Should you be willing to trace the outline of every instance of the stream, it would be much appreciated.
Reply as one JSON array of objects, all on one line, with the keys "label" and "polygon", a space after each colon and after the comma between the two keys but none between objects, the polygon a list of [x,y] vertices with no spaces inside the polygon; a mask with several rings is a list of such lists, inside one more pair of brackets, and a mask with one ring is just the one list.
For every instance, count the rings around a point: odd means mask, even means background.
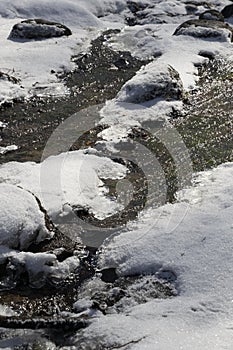
[{"label": "stream", "polygon": [[[11,106],[3,106],[0,111],[0,118],[1,122],[7,123],[7,127],[1,130],[2,145],[16,144],[19,149],[0,156],[0,162],[18,161],[22,162],[29,161],[39,162],[47,140],[56,127],[69,116],[89,106],[103,103],[107,100],[114,98],[122,85],[134,75],[146,61],[140,61],[133,57],[127,52],[114,52],[105,44],[115,31],[107,31],[93,42],[89,53],[72,58],[77,67],[74,71],[62,77],[70,91],[70,95],[63,98],[35,97],[26,102],[20,101]],[[212,168],[224,162],[233,161],[233,145],[232,96],[233,64],[219,59],[213,59],[205,66],[199,69],[200,79],[196,89],[186,94],[183,101],[184,107],[181,115],[169,120],[181,136],[190,153],[194,171],[200,171]],[[83,255],[81,277],[57,290],[47,287],[40,290],[30,289],[25,282],[25,275],[21,280],[23,287],[18,285],[14,290],[0,292],[0,303],[11,307],[19,312],[19,317],[10,319],[7,326],[5,318],[0,318],[0,326],[18,330],[16,336],[9,330],[2,329],[0,333],[0,344],[7,344],[7,338],[35,338],[32,349],[45,349],[37,340],[42,338],[60,345],[69,344],[68,337],[78,330],[88,325],[88,318],[66,320],[65,312],[68,316],[72,310],[72,306],[78,295],[83,293],[80,289],[82,285],[96,273],[96,249],[80,246]],[[177,188],[173,162],[168,152],[163,152],[163,146],[141,130],[134,130],[130,138],[137,139],[143,138],[142,143],[156,155],[166,172],[168,181],[168,192],[167,201],[174,202]],[[135,220],[139,211],[144,209],[144,199],[146,195],[146,182],[141,172],[131,163],[128,180],[136,183],[135,196],[129,207],[126,215],[112,218],[101,223],[105,227],[112,226],[113,221],[123,226],[130,220]],[[111,283],[111,288],[120,286],[124,290],[124,283],[130,286],[131,280],[119,281],[115,275],[115,271],[103,271],[102,276],[103,283]],[[85,134],[84,138],[75,145],[75,149],[88,147],[96,142],[98,133],[101,129],[96,128],[92,134]],[[157,297],[168,297],[175,296],[170,286],[154,285],[159,292]],[[58,240],[52,248],[49,242],[40,251],[47,251],[60,247],[58,245],[69,246],[69,242],[64,242]],[[91,223],[96,219],[83,210],[78,213],[79,217]],[[106,182],[107,186],[112,189],[110,194],[114,193],[115,183]],[[30,349],[20,345],[15,341],[15,349]],[[95,305],[96,309],[104,312],[100,302]],[[35,334],[28,330],[22,333],[22,329],[37,329]],[[59,310],[64,312],[64,318],[57,315]],[[59,334],[59,329],[63,329],[63,335]],[[72,231],[68,235],[72,241]]]}]

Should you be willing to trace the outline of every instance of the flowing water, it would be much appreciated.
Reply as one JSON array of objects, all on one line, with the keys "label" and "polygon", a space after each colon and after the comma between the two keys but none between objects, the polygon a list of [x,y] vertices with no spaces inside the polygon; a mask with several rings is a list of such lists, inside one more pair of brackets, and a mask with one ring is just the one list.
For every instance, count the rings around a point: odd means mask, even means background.
[{"label": "flowing water", "polygon": [[[124,83],[131,78],[144,62],[139,61],[126,52],[115,52],[111,50],[104,44],[112,32],[107,32],[93,42],[90,54],[72,58],[77,63],[77,70],[63,77],[71,92],[69,96],[62,98],[42,98],[36,97],[26,102],[17,103],[10,107],[6,105],[0,112],[0,120],[7,123],[7,127],[1,131],[3,140],[6,144],[17,144],[20,149],[0,156],[1,163],[14,160],[21,161],[40,161],[42,152],[49,136],[58,125],[70,115],[88,106],[102,103],[114,97]],[[186,95],[184,99],[184,110],[178,118],[174,118],[171,122],[181,136],[190,154],[194,170],[198,171],[208,169],[224,162],[233,160],[233,147],[232,94],[233,64],[216,58],[206,66],[200,68],[200,80],[197,88]],[[69,285],[60,291],[49,289],[36,291],[26,287],[20,290],[14,290],[0,293],[0,303],[11,306],[14,310],[20,310],[21,322],[12,318],[7,327],[17,329],[15,337],[11,331],[2,331],[0,335],[0,344],[7,344],[7,337],[11,335],[11,341],[14,337],[22,339],[22,332],[19,328],[47,328],[46,333],[25,331],[24,339],[35,337],[31,349],[49,348],[45,339],[40,346],[41,338],[56,341],[58,345],[66,343],[67,335],[71,335],[78,329],[86,326],[85,320],[77,320],[66,324],[66,319],[56,318],[58,309],[67,312],[72,311],[72,304],[77,298],[77,290],[80,286],[77,281],[73,284]],[[177,188],[177,181],[172,157],[158,140],[153,139],[142,130],[133,130],[130,137],[139,140],[155,154],[167,175],[168,187],[167,201],[175,201],[174,195]],[[136,183],[135,195],[126,215],[112,218],[101,223],[95,222],[98,232],[98,224],[106,227],[113,226],[113,222],[123,225],[129,220],[135,220],[138,212],[144,208],[144,200],[147,194],[146,180],[134,164],[130,164],[131,169],[128,180]],[[88,268],[83,270],[82,282],[91,277],[95,272],[95,250],[89,250],[89,256],[84,262]],[[100,130],[97,126],[94,132],[85,134],[83,139],[74,148],[87,147],[94,144]],[[80,217],[88,222],[96,220],[84,210],[77,213]],[[63,330],[65,326],[68,331],[61,336],[54,329],[60,326]],[[111,189],[110,193],[114,196],[115,184],[108,181],[106,185]],[[164,297],[171,294],[170,289],[161,291]],[[0,326],[6,326],[6,320],[0,318]],[[110,274],[110,281],[114,274],[113,270]],[[38,321],[41,316],[45,321]],[[27,349],[19,346],[18,349]],[[15,339],[16,349],[18,343]]]}]

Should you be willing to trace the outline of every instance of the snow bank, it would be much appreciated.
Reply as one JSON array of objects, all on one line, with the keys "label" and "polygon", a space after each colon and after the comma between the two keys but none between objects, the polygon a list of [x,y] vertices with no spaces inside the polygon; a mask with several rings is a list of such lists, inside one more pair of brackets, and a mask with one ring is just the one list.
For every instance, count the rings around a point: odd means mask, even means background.
[{"label": "snow bank", "polygon": [[17,282],[17,276],[26,271],[29,278],[29,285],[35,288],[40,288],[49,280],[56,283],[63,280],[65,276],[70,276],[77,271],[79,264],[78,254],[59,262],[55,254],[22,252],[28,248],[32,243],[38,243],[47,238],[52,238],[53,234],[46,227],[45,214],[42,210],[36,197],[41,201],[42,205],[55,222],[60,218],[62,222],[64,217],[72,213],[73,207],[89,209],[97,218],[102,219],[110,215],[121,208],[121,204],[107,196],[108,192],[104,185],[103,179],[123,179],[127,171],[125,167],[107,158],[92,154],[87,154],[83,151],[75,151],[48,158],[40,164],[29,162],[23,163],[11,162],[0,166],[0,196],[1,200],[0,217],[0,264],[7,263],[8,272],[12,269],[18,272],[16,276],[10,273],[6,280],[3,279],[0,283],[4,288],[12,288]]},{"label": "snow bank", "polygon": [[[8,72],[14,72],[15,76],[20,80],[20,84],[13,84],[9,82],[0,81],[0,104],[18,98],[23,98],[35,95],[45,96],[46,95],[66,95],[68,92],[63,83],[58,80],[56,74],[51,74],[51,71],[58,73],[72,70],[75,64],[70,61],[72,56],[86,50],[92,39],[96,37],[100,31],[106,29],[109,25],[104,23],[97,18],[98,13],[108,11],[117,11],[118,7],[121,6],[121,1],[101,2],[87,1],[89,2],[79,2],[72,0],[61,0],[54,2],[50,0],[43,0],[38,2],[37,0],[14,0],[9,3],[9,1],[4,0],[0,2],[1,46],[0,70],[4,69]],[[20,19],[28,19],[31,18],[40,18],[61,23],[72,28],[72,35],[69,37],[55,38],[39,41],[18,42],[8,40],[9,35],[13,26],[18,23]]]},{"label": "snow bank", "polygon": [[[157,209],[149,209],[141,214],[138,221],[131,223],[118,235],[106,240],[98,261],[100,269],[114,267],[121,276],[143,273],[160,276],[170,272],[176,277],[175,286],[179,296],[166,300],[152,300],[142,305],[134,305],[119,314],[99,315],[82,334],[84,338],[83,348],[100,346],[110,348],[119,345],[129,344],[132,349],[162,350],[195,349],[230,349],[233,342],[232,327],[232,311],[233,262],[232,251],[233,164],[227,164],[197,176],[193,187],[179,192],[177,204],[168,204]],[[13,266],[23,266],[28,273],[31,286],[39,287],[41,282],[39,277],[41,270],[46,278],[68,275],[80,265],[77,256],[59,263],[54,254],[35,254],[15,251],[10,248],[26,248],[32,241],[44,238],[49,233],[45,226],[44,216],[31,192],[38,197],[52,218],[68,216],[74,207],[85,208],[101,220],[121,209],[120,204],[109,198],[103,179],[123,179],[127,171],[125,167],[95,153],[76,151],[46,159],[42,164],[13,162],[0,166],[0,192],[2,199],[0,218],[2,225],[0,229],[0,261],[10,260]],[[30,96],[43,90],[62,95],[67,92],[50,71],[60,72],[74,68],[69,57],[83,50],[98,33],[109,26],[122,27],[128,10],[123,0],[84,1],[64,0],[54,2],[47,0],[37,1],[1,0],[0,8],[1,37],[2,41],[0,63],[0,68],[13,73],[21,82],[17,84],[1,81],[1,102],[16,96]],[[194,15],[186,16],[187,1],[161,1],[153,0],[147,9],[148,13],[139,25],[125,28],[111,39],[111,47],[121,50],[128,50],[140,58],[150,58],[155,61],[143,69],[129,82],[122,89],[115,100],[108,102],[102,111],[102,122],[112,126],[101,133],[109,147],[125,137],[132,127],[139,126],[145,121],[164,121],[174,107],[179,108],[182,102],[167,101],[165,96],[153,98],[150,108],[124,103],[130,101],[137,102],[142,93],[148,94],[151,86],[161,88],[167,77],[165,67],[171,66],[178,72],[185,89],[194,88],[197,77],[197,66],[207,61],[199,53],[204,50],[217,55],[231,56],[233,46],[228,42],[202,40],[198,38],[172,35],[179,24]],[[73,34],[70,38],[51,39],[47,41],[18,43],[7,39],[13,25],[24,17],[39,17],[60,22],[72,27]],[[167,23],[162,25],[154,23],[151,19],[163,15]],[[210,1],[219,10],[229,1]],[[194,2],[200,5],[197,12],[206,9],[202,0]],[[114,18],[114,25],[106,21]],[[80,333],[76,338],[80,343]],[[81,306],[76,304],[79,311]]]},{"label": "snow bank", "polygon": [[[135,56],[142,59],[157,59],[158,62],[172,66],[179,74],[183,84],[184,89],[188,90],[194,87],[198,78],[198,71],[197,67],[204,63],[207,59],[199,55],[199,53],[208,47],[208,51],[214,55],[212,56],[224,55],[224,57],[230,57],[232,49],[232,45],[229,41],[228,32],[222,31],[222,37],[217,41],[216,39],[212,41],[207,37],[206,39],[200,38],[181,36],[173,36],[178,24],[166,23],[164,24],[148,24],[144,26],[125,27],[121,32],[113,37],[110,44],[112,48],[116,49],[129,51]],[[184,22],[184,18],[180,18],[180,24]],[[200,29],[195,28],[196,32]]]},{"label": "snow bank", "polygon": [[77,50],[80,50],[85,41],[89,42],[84,32],[74,33],[71,37],[53,38],[43,41],[38,41],[20,42],[7,40],[13,26],[20,21],[17,19],[6,19],[0,18],[1,28],[1,36],[2,44],[0,62],[0,71],[11,73],[20,81],[16,83],[0,79],[0,85],[1,89],[0,94],[0,104],[14,99],[23,98],[34,95],[63,95],[68,93],[67,89],[64,87],[63,83],[59,82],[55,74],[51,74],[51,71],[60,72],[72,69],[73,65],[70,60],[71,57],[74,52],[73,48],[77,45]]}]

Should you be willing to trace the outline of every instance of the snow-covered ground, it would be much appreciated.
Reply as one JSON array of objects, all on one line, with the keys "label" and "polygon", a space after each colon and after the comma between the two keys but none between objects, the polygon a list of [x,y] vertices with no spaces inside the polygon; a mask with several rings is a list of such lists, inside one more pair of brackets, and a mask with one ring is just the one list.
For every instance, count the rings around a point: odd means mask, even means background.
[{"label": "snow-covered ground", "polygon": [[[229,163],[221,166],[213,170],[198,174],[195,178],[193,187],[180,192],[178,203],[170,204],[148,213],[142,217],[138,226],[129,226],[127,231],[106,243],[99,260],[100,268],[116,267],[119,275],[144,274],[160,274],[164,271],[171,271],[177,278],[175,284],[178,291],[178,297],[166,300],[150,300],[147,304],[135,306],[122,315],[111,315],[94,322],[88,332],[90,338],[104,334],[104,339],[110,344],[114,342],[114,335],[122,336],[122,344],[135,340],[143,338],[138,344],[129,348],[134,349],[210,349],[231,349],[233,343],[232,324],[233,300],[232,295],[233,273],[232,238],[233,180],[233,164]],[[177,217],[173,216],[174,206],[181,219],[177,226]],[[158,218],[152,229],[148,230],[155,217]],[[186,206],[188,202],[188,211]]]},{"label": "snow-covered ground", "polygon": [[[46,94],[63,95],[69,92],[51,71],[60,72],[72,70],[71,56],[87,50],[91,40],[106,28],[120,28],[121,32],[113,36],[107,44],[115,49],[128,50],[137,57],[154,59],[151,63],[141,68],[137,75],[124,85],[114,100],[108,101],[101,111],[101,123],[111,126],[102,132],[103,141],[98,143],[99,148],[105,147],[115,156],[119,151],[115,145],[124,141],[131,127],[143,127],[148,122],[162,122],[162,132],[159,137],[167,147],[182,175],[191,173],[191,166],[188,151],[177,133],[167,133],[170,127],[168,118],[172,110],[182,110],[181,95],[196,85],[198,66],[208,60],[205,56],[220,55],[232,60],[232,44],[227,36],[222,35],[221,40],[172,35],[177,26],[189,19],[194,18],[207,9],[202,1],[193,1],[196,5],[196,13],[187,14],[187,1],[166,1],[152,0],[138,24],[130,27],[126,25],[125,18],[131,15],[126,0],[61,0],[57,1],[47,0],[2,0],[0,4],[1,43],[0,72],[4,73],[0,83],[0,103],[19,97]],[[166,299],[148,299],[146,303],[127,306],[121,313],[95,314],[90,325],[82,332],[83,344],[77,339],[80,349],[112,348],[116,345],[126,349],[177,350],[186,349],[232,349],[233,343],[232,323],[233,301],[232,211],[233,207],[233,164],[229,163],[194,176],[193,185],[178,192],[176,204],[166,204],[158,208],[148,208],[140,214],[138,220],[127,224],[126,228],[106,240],[101,248],[98,263],[100,269],[115,268],[119,276],[139,274],[160,276],[169,273],[176,277],[174,284],[178,296]],[[126,167],[113,161],[94,150],[80,151],[59,154],[46,159],[41,164],[12,162],[0,166],[0,194],[1,198],[0,219],[0,261],[9,258],[27,265],[32,285],[38,282],[37,275],[42,269],[45,274],[67,275],[79,264],[78,256],[59,264],[53,254],[36,254],[23,252],[33,241],[37,242],[52,234],[45,225],[45,218],[38,203],[37,198],[53,220],[70,215],[73,207],[87,208],[100,220],[122,209],[122,203],[106,196],[108,191],[104,184],[105,179],[122,180],[127,172]],[[13,41],[8,39],[12,26],[25,18],[42,18],[57,21],[69,27],[73,31],[71,36],[38,41]],[[224,6],[233,3],[226,0],[210,0],[213,9],[221,10]],[[178,142],[184,158],[178,159],[174,144]],[[139,6],[148,5],[148,0],[135,1]],[[1,307],[1,315],[10,311]],[[0,154],[10,149],[0,147]],[[7,79],[5,74],[17,79]],[[6,127],[0,122],[0,128]],[[184,162],[187,169],[182,168]]]}]

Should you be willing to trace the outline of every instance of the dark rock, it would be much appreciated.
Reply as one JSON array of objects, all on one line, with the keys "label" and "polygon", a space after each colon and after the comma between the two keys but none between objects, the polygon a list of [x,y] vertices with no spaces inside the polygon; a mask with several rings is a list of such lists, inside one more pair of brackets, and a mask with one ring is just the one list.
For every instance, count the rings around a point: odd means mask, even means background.
[{"label": "dark rock", "polygon": [[221,12],[224,17],[224,18],[228,18],[233,16],[233,3],[232,5],[228,5],[225,7],[224,8]]},{"label": "dark rock", "polygon": [[118,276],[116,273],[116,269],[114,268],[109,268],[101,271],[102,277],[101,275],[101,280],[107,283],[113,283],[117,280]]},{"label": "dark rock", "polygon": [[186,9],[188,16],[190,14],[194,14],[198,11],[197,6],[196,6],[192,4],[188,4],[187,6],[186,4]]},{"label": "dark rock", "polygon": [[7,73],[1,72],[0,70],[0,80],[5,80],[11,82],[11,83],[16,84],[20,83],[20,80],[11,75],[10,75]]},{"label": "dark rock", "polygon": [[119,58],[115,61],[112,63],[119,69],[125,69],[129,63],[128,62],[124,57],[121,57]]},{"label": "dark rock", "polygon": [[212,20],[224,22],[224,17],[222,13],[216,10],[208,10],[200,14],[199,19],[202,20]]},{"label": "dark rock", "polygon": [[230,40],[231,41],[232,41],[233,35],[233,29],[229,24],[214,20],[202,20],[198,19],[200,20],[189,20],[180,25],[175,31],[173,35],[187,35],[199,38],[204,38],[222,40],[226,41],[226,36],[224,32],[224,31],[228,32],[228,36]]},{"label": "dark rock", "polygon": [[215,56],[215,54],[211,51],[206,50],[202,50],[198,53],[200,57],[201,56],[210,59],[208,60],[213,60]]},{"label": "dark rock", "polygon": [[140,11],[144,10],[147,6],[147,4],[138,3],[133,1],[127,1],[127,5],[130,11],[134,14],[135,14]]},{"label": "dark rock", "polygon": [[67,27],[62,24],[54,22],[52,22],[42,19],[30,19],[23,21],[14,25],[11,32],[9,36],[10,39],[45,39],[55,37],[68,36],[72,34],[71,30]]}]

